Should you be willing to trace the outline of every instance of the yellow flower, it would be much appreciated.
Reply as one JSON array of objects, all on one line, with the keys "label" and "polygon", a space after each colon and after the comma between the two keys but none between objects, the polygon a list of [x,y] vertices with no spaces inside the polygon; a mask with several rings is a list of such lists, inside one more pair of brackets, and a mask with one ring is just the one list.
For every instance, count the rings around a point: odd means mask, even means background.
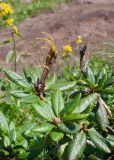
[{"label": "yellow flower", "polygon": [[0,16],[4,17],[8,14],[3,10],[1,11],[0,12]]},{"label": "yellow flower", "polygon": [[7,25],[10,25],[8,26],[13,25],[14,21],[14,19],[12,18],[6,20]]},{"label": "yellow flower", "polygon": [[73,52],[72,47],[70,45],[66,45],[65,47],[64,45],[64,51],[68,53],[69,53]]},{"label": "yellow flower", "polygon": [[0,15],[3,17],[8,15],[9,14],[13,14],[13,10],[9,4],[3,2],[1,3],[0,4]]},{"label": "yellow flower", "polygon": [[65,56],[69,53],[72,53],[73,51],[72,47],[70,45],[66,45],[65,47],[64,45],[63,51],[64,49],[63,54],[63,56]]},{"label": "yellow flower", "polygon": [[82,44],[83,42],[82,38],[79,34],[77,37],[76,43],[78,44]]},{"label": "yellow flower", "polygon": [[14,31],[15,33],[19,33],[19,31],[17,27],[15,25],[14,27]]}]

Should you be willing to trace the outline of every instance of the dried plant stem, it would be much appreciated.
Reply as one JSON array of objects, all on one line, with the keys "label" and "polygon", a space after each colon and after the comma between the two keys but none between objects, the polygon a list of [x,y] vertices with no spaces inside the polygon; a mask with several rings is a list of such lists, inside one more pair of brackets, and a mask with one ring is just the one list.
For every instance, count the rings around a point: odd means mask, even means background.
[{"label": "dried plant stem", "polygon": [[96,148],[96,147],[93,143],[92,141],[88,140],[87,139],[87,144],[91,145],[92,147]]},{"label": "dried plant stem", "polygon": [[56,55],[56,51],[52,48],[51,48],[46,59],[46,67],[44,69],[40,79],[38,77],[37,82],[34,87],[35,88],[36,96],[37,94],[40,98],[41,99],[43,100],[45,96],[45,83],[51,69],[53,64],[55,63]]},{"label": "dried plant stem", "polygon": [[99,99],[101,102],[103,106],[106,110],[110,117],[112,118],[112,114],[111,111],[104,101],[103,101],[101,97],[99,97]]},{"label": "dried plant stem", "polygon": [[80,53],[80,68],[83,73],[83,71],[84,64],[83,59],[87,49],[87,45],[85,44],[82,49],[81,48],[79,55]]}]

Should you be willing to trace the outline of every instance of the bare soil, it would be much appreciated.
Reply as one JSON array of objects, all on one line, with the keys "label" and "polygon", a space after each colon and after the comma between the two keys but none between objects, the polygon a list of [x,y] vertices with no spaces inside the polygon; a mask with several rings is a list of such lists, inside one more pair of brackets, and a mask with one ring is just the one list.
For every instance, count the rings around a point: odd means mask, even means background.
[{"label": "bare soil", "polygon": [[[35,39],[43,36],[41,33],[42,31],[47,32],[50,34],[52,34],[57,44],[59,52],[59,54],[61,54],[62,48],[64,45],[69,44],[74,41],[76,40],[76,35],[81,35],[85,40],[88,45],[88,52],[93,54],[96,50],[97,51],[105,49],[107,51],[111,50],[110,46],[114,44],[114,0],[73,0],[71,3],[62,5],[59,7],[53,10],[49,11],[28,19],[22,23],[18,26],[21,32],[23,38],[15,40],[17,41],[16,45],[18,54],[21,54],[23,57],[23,62],[18,64],[18,70],[20,71],[24,65],[28,64],[31,66],[33,66],[44,63],[44,60],[47,54],[47,50],[42,50],[39,45],[39,41]],[[12,49],[12,45],[9,44],[0,48],[0,66],[4,66],[11,67],[11,65],[6,65],[5,59],[8,51]],[[5,29],[0,31],[0,41],[7,38],[9,36],[9,32]]]}]

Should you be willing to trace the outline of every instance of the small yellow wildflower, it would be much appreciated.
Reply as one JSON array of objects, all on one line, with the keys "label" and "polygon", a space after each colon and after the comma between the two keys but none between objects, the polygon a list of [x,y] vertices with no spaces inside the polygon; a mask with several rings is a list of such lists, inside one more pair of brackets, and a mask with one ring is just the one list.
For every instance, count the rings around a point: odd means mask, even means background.
[{"label": "small yellow wildflower", "polygon": [[69,53],[73,52],[72,47],[70,45],[66,45],[65,47],[64,45],[64,51],[68,53]]},{"label": "small yellow wildflower", "polygon": [[14,31],[15,33],[19,33],[19,31],[17,27],[15,25],[14,27]]},{"label": "small yellow wildflower", "polygon": [[77,37],[76,43],[78,44],[82,44],[83,42],[82,38],[79,34]]},{"label": "small yellow wildflower", "polygon": [[0,12],[0,16],[4,17],[8,14],[3,10],[1,11]]},{"label": "small yellow wildflower", "polygon": [[3,17],[8,15],[9,14],[13,14],[13,10],[9,4],[3,2],[1,3],[0,4],[0,15]]},{"label": "small yellow wildflower", "polygon": [[12,18],[6,20],[7,25],[10,25],[8,26],[13,25],[14,21],[14,19]]},{"label": "small yellow wildflower", "polygon": [[72,47],[70,45],[66,45],[65,47],[64,45],[63,51],[64,49],[63,54],[63,56],[65,56],[69,53],[72,53],[73,51]]}]

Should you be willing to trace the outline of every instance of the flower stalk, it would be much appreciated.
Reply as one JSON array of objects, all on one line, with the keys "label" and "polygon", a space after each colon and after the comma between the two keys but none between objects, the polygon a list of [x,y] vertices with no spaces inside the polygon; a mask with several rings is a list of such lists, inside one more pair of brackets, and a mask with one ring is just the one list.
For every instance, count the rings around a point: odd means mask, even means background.
[{"label": "flower stalk", "polygon": [[57,57],[57,52],[55,48],[53,46],[50,50],[46,59],[46,67],[44,69],[40,79],[38,77],[37,82],[34,86],[35,91],[37,96],[39,96],[41,100],[43,100],[45,96],[45,86],[46,80],[49,74],[49,72],[50,72],[53,65],[54,64]]}]

